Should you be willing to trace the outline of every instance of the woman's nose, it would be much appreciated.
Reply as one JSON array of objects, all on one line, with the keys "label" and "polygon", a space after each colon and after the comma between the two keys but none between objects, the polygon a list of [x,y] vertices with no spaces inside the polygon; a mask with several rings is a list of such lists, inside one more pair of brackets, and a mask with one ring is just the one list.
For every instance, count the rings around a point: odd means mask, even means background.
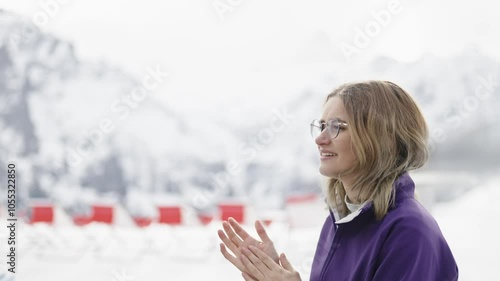
[{"label": "woman's nose", "polygon": [[315,142],[318,145],[323,145],[328,144],[331,140],[328,134],[327,130],[324,130],[316,137]]}]

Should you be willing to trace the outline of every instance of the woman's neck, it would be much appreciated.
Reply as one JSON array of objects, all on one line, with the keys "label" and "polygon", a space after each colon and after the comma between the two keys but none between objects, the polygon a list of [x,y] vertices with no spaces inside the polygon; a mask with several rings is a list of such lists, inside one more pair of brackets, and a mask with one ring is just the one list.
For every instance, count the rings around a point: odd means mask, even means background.
[{"label": "woman's neck", "polygon": [[359,191],[354,191],[352,187],[352,181],[351,181],[347,179],[347,180],[343,178],[342,181],[342,183],[348,199],[350,203],[357,204],[363,203],[359,201]]}]

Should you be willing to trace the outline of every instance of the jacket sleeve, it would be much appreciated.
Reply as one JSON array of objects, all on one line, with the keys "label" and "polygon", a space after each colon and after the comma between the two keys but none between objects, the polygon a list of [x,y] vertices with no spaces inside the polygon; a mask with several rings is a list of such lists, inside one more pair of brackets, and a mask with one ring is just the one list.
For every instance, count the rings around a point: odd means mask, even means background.
[{"label": "jacket sleeve", "polygon": [[454,259],[450,250],[436,223],[430,224],[423,224],[422,221],[414,219],[404,219],[395,224],[389,232],[378,257],[375,271],[373,281],[384,281],[388,280],[397,281],[454,281],[458,280],[458,269]]}]

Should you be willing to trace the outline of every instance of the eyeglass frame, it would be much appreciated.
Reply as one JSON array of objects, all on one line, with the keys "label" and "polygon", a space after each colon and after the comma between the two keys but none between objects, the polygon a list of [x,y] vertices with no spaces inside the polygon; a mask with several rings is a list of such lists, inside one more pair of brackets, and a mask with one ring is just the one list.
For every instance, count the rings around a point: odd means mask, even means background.
[{"label": "eyeglass frame", "polygon": [[[344,122],[337,118],[333,119],[331,119],[327,121],[322,121],[318,119],[313,119],[310,125],[310,131],[311,135],[313,138],[317,138],[326,128],[328,135],[329,135],[331,139],[333,139],[337,138],[339,134],[342,127],[348,127],[348,123]],[[336,135],[332,137],[332,132],[330,131],[331,125],[332,122],[336,122],[338,123]],[[313,128],[317,128],[320,129],[320,132],[316,137],[313,133]],[[321,127],[317,126],[315,122],[319,123]]]}]

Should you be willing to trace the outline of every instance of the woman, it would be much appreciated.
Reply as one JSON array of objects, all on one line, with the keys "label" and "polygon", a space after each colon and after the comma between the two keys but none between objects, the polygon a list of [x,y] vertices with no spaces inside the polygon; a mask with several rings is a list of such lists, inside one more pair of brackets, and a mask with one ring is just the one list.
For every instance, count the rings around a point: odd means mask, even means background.
[{"label": "woman", "polygon": [[[358,280],[387,281],[401,280],[410,281],[441,281],[458,279],[458,269],[453,256],[435,220],[414,198],[414,184],[407,172],[422,167],[429,156],[426,144],[428,133],[425,121],[418,107],[410,95],[394,83],[386,81],[368,81],[342,85],[328,95],[321,119],[312,122],[311,128],[320,156],[320,173],[328,178],[327,199],[330,211],[321,232],[313,262],[310,281],[327,280],[352,281]],[[242,271],[245,280],[302,280],[284,255],[279,256],[261,224],[257,221],[256,228],[262,243],[251,237],[233,220],[229,220],[218,233],[222,241],[221,251],[225,258]],[[227,248],[233,252],[234,256],[229,253]]]}]

